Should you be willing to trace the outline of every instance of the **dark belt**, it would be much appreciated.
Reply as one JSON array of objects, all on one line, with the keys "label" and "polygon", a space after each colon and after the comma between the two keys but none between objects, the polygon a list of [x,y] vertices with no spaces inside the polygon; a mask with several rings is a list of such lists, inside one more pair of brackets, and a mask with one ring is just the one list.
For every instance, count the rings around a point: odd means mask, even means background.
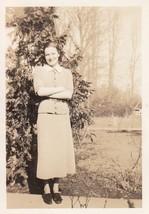
[{"label": "dark belt", "polygon": [[66,99],[62,99],[50,98],[46,98],[41,101],[47,100],[51,100],[55,102],[61,102],[66,103],[68,101]]},{"label": "dark belt", "polygon": [[57,114],[57,113],[45,112],[40,112],[37,114]]}]

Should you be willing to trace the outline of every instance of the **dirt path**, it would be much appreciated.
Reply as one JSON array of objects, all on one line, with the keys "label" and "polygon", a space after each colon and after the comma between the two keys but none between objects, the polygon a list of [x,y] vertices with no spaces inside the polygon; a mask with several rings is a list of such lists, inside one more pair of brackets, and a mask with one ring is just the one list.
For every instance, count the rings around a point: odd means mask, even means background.
[{"label": "dirt path", "polygon": [[94,124],[90,126],[89,125],[89,129],[98,130],[130,130],[141,130],[142,128],[142,121],[141,117],[137,117],[131,116],[132,117],[127,117],[123,118],[119,117],[115,117],[99,118],[94,118]]},{"label": "dirt path", "polygon": [[[69,196],[63,196],[63,203],[58,205],[54,203],[52,205],[48,205],[44,203],[41,196],[40,195],[22,194],[16,194],[11,193],[7,194],[7,207],[8,209],[21,208],[45,208],[71,208],[71,201]],[[89,201],[87,209],[88,208],[104,208],[104,206],[106,206],[105,208],[128,208],[127,200],[121,199],[110,199],[106,200],[105,198],[90,198]],[[80,197],[80,202],[79,201],[76,202],[77,198],[75,196],[74,201],[75,202],[74,208],[80,208],[80,203],[83,204],[81,205],[85,204],[86,200],[85,197]],[[133,202],[135,206],[135,208],[141,208],[142,206],[142,200],[133,200]]]}]

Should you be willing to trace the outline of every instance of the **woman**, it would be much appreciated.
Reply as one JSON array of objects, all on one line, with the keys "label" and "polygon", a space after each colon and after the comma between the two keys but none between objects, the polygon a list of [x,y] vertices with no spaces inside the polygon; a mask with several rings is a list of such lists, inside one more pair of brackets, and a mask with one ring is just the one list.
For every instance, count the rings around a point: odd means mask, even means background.
[{"label": "woman", "polygon": [[37,128],[38,151],[37,154],[37,177],[43,180],[44,186],[43,201],[44,199],[45,203],[51,204],[53,199],[57,204],[61,203],[62,199],[61,194],[59,187],[59,178],[64,177],[68,174],[72,174],[75,173],[75,161],[73,144],[69,113],[69,109],[67,104],[67,100],[72,98],[73,90],[73,82],[72,75],[70,70],[60,66],[58,62],[59,54],[56,44],[50,42],[45,49],[45,58],[47,63],[43,66],[36,66],[34,70],[34,89],[38,96],[41,96],[45,98],[40,104],[38,109]]}]

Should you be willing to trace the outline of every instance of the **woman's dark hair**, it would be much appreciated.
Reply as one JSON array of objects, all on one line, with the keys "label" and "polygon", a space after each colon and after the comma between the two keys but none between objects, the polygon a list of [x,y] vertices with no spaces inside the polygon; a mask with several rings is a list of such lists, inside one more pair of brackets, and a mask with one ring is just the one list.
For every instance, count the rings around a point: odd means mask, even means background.
[{"label": "woman's dark hair", "polygon": [[62,53],[57,43],[55,42],[49,42],[45,45],[45,49],[49,47],[53,47],[57,49],[58,53],[61,54]]}]

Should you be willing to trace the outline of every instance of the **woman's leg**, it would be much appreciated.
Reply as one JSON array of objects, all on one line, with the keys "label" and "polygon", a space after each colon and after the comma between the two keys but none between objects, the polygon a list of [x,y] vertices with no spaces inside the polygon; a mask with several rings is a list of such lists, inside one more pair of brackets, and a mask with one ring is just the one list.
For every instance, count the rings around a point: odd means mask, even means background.
[{"label": "woman's leg", "polygon": [[44,188],[44,192],[42,196],[45,203],[50,204],[52,204],[52,198],[51,185],[53,185],[53,179],[46,179],[48,180],[43,180]]},{"label": "woman's leg", "polygon": [[54,178],[53,191],[54,193],[58,193],[59,191],[59,178]]},{"label": "woman's leg", "polygon": [[43,180],[44,188],[44,193],[46,194],[51,193],[49,185],[49,180]]},{"label": "woman's leg", "polygon": [[63,199],[62,199],[60,190],[59,189],[59,178],[54,178],[53,191],[53,195],[52,193],[53,197],[53,201],[57,204],[60,204],[61,203]]}]

